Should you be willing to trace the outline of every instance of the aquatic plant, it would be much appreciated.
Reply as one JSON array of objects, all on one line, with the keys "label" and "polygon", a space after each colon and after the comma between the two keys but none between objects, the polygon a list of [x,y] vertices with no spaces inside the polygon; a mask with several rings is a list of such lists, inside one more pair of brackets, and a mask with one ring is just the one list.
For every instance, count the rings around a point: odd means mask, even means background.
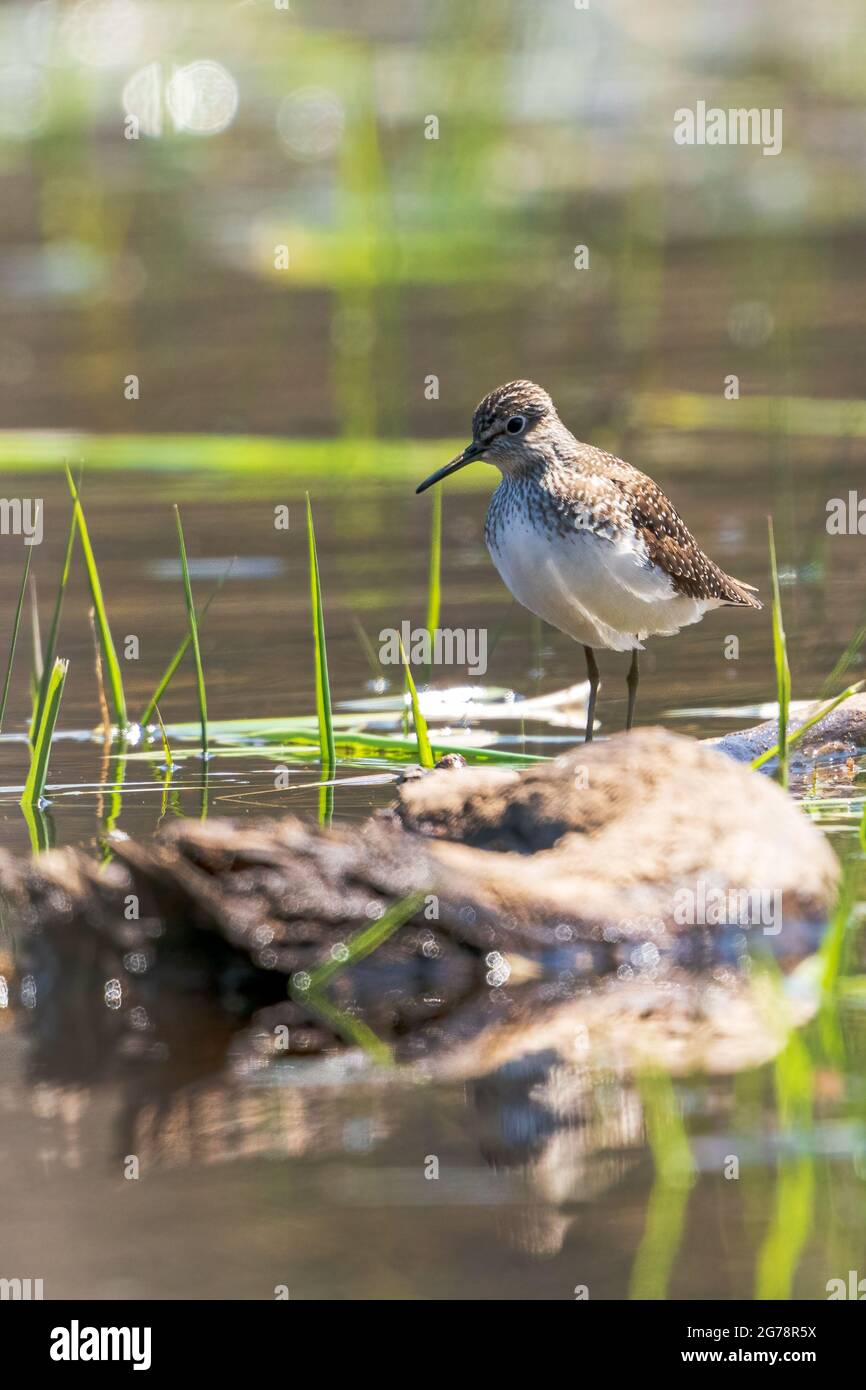
[{"label": "aquatic plant", "polygon": [[197,619],[192,593],[186,549],[179,509],[175,504],[175,518],[190,639],[194,656],[200,717],[202,755],[206,757],[208,750],[207,706],[205,684],[199,639]]},{"label": "aquatic plant", "polygon": [[40,654],[41,666],[30,728],[30,742],[34,741],[44,708],[48,690],[48,685],[54,665],[64,598],[69,578],[77,525],[75,509],[73,504],[69,525],[63,563],[61,570],[46,646]]},{"label": "aquatic plant", "polygon": [[5,674],[0,701],[0,732],[4,721],[10,686],[15,653],[20,628],[24,597],[27,586],[32,556],[33,547],[25,544],[25,557],[10,637]]},{"label": "aquatic plant", "polygon": [[[852,696],[862,692],[866,685],[866,681],[859,681],[825,703],[818,705],[812,713],[795,729],[786,731],[785,746],[787,752],[800,741],[807,732],[841,704]],[[753,770],[758,770],[781,753],[781,743],[776,743],[752,761],[750,765]]]},{"label": "aquatic plant", "polygon": [[[431,638],[431,652],[433,635],[439,626],[441,614],[442,525],[443,489],[437,488],[432,491],[431,530],[428,571],[428,591],[426,621],[426,628]],[[424,678],[429,681],[431,673],[429,667]]]},{"label": "aquatic plant", "polygon": [[644,1232],[633,1263],[629,1288],[629,1298],[639,1300],[659,1300],[667,1297],[670,1277],[682,1237],[689,1196],[696,1179],[696,1169],[673,1080],[668,1073],[655,1069],[639,1073],[636,1078],[645,1118],[647,1138],[652,1156],[655,1176],[647,1207]]},{"label": "aquatic plant", "polygon": [[435,767],[435,760],[431,746],[426,721],[421,709],[416,685],[412,675],[408,658],[401,640],[400,649],[406,683],[411,704],[419,761],[422,767],[431,768]]},{"label": "aquatic plant", "polygon": [[122,730],[127,724],[127,709],[120,669],[106,611],[100,579],[78,490],[68,465],[65,465],[66,477],[73,503],[73,512],[85,562],[85,566],[93,604],[97,626],[117,723]]},{"label": "aquatic plant", "polygon": [[393,1064],[392,1049],[362,1020],[335,1006],[325,995],[325,990],[335,975],[366,958],[378,949],[402,926],[411,919],[424,903],[424,893],[413,893],[387,909],[380,918],[354,933],[330,959],[312,970],[293,976],[289,991],[294,999],[313,1009],[338,1031],[363,1048],[374,1061],[381,1065]]},{"label": "aquatic plant", "polygon": [[21,800],[22,804],[39,805],[43,801],[52,738],[58,715],[68,668],[68,661],[56,658],[51,669],[45,702],[32,748],[30,767]]},{"label": "aquatic plant", "polygon": [[[139,723],[145,727],[152,718],[176,671],[192,643],[192,634],[188,623],[188,631],[174,653],[160,680],[140,716]],[[230,574],[235,561],[235,556],[229,563],[216,585],[196,615],[196,627],[199,632],[213,602],[220,592]]]},{"label": "aquatic plant", "polygon": [[332,773],[336,763],[336,755],[326,641],[322,593],[311,500],[308,492],[306,498],[306,510],[309,556],[309,575],[315,660],[315,694],[322,768]]},{"label": "aquatic plant", "polygon": [[791,681],[782,611],[772,517],[768,517],[768,531],[772,589],[772,624],[774,661],[776,674],[779,730],[777,752],[779,766],[778,773],[780,783],[787,788],[788,781],[788,722],[791,688]]}]

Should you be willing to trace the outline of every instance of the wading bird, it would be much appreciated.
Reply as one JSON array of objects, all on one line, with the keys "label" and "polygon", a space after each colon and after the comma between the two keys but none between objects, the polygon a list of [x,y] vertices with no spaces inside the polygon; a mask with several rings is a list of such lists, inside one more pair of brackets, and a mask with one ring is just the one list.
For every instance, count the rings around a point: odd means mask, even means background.
[{"label": "wading bird", "polygon": [[485,540],[493,562],[512,595],[529,610],[583,645],[590,685],[585,738],[592,739],[599,674],[594,650],[631,651],[626,728],[633,725],[638,681],[638,655],[647,636],[672,635],[719,606],[762,608],[753,588],[729,576],[703,552],[670,502],[653,480],[623,460],[577,440],[561,420],[547,391],[522,379],[498,387],[482,400],[472,418],[472,440],[462,453],[419,485],[418,494],[478,459],[497,466],[503,476],[486,513]]}]

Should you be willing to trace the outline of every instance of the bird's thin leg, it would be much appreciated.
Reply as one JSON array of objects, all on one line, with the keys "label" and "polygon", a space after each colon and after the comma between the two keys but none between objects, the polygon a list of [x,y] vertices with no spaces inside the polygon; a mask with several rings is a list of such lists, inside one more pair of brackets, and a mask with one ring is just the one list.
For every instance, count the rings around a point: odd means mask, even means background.
[{"label": "bird's thin leg", "polygon": [[585,742],[591,741],[593,737],[595,704],[599,682],[599,671],[592,648],[584,645],[584,650],[590,687],[585,734]]},{"label": "bird's thin leg", "polygon": [[634,648],[632,659],[626,679],[628,688],[628,701],[626,721],[626,731],[630,731],[633,725],[638,685],[639,681],[638,650]]}]

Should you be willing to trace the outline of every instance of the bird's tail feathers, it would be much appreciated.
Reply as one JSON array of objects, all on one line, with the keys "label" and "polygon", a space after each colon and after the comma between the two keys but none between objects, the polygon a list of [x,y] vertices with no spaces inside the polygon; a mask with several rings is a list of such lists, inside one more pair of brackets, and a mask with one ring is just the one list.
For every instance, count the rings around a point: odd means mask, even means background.
[{"label": "bird's tail feathers", "polygon": [[755,596],[758,591],[754,586],[727,576],[731,592],[730,596],[725,599],[726,606],[747,606],[759,610],[763,608],[762,602]]}]

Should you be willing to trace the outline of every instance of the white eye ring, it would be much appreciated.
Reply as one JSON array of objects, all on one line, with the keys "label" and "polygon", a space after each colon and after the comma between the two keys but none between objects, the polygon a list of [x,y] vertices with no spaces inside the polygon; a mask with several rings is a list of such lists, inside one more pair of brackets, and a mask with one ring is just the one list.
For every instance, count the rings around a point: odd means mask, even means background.
[{"label": "white eye ring", "polygon": [[511,417],[506,424],[506,431],[512,435],[516,435],[521,433],[525,427],[526,423],[526,417],[522,415],[518,414]]}]

